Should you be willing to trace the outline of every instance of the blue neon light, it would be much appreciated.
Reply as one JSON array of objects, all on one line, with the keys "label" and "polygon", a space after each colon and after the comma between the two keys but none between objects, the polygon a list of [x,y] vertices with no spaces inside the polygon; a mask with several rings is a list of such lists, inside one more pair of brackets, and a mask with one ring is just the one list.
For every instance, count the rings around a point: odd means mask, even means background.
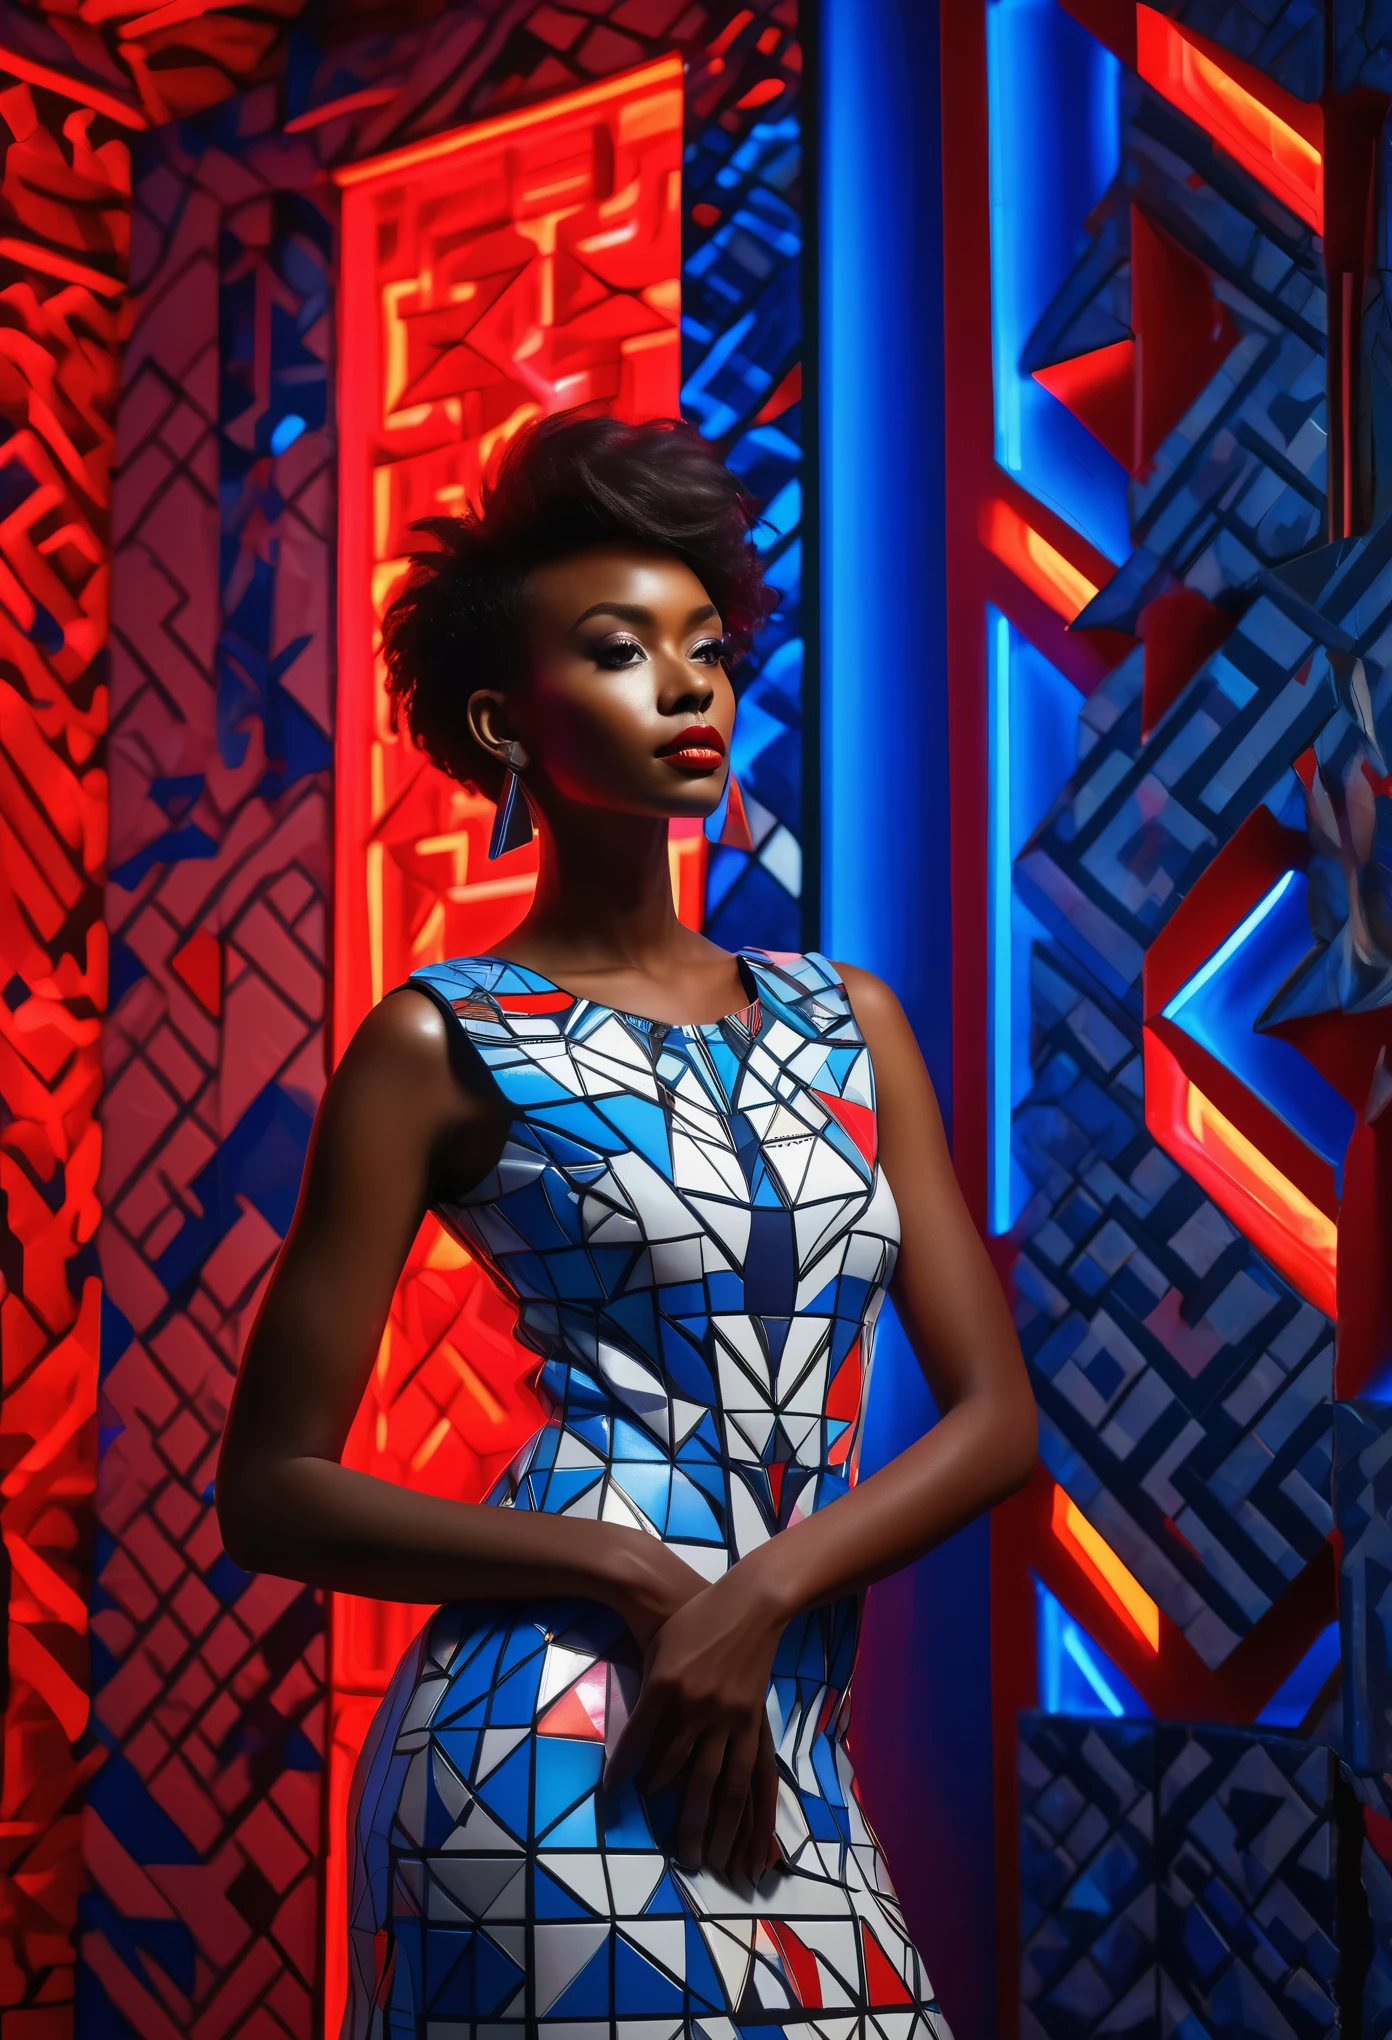
[{"label": "blue neon light", "polygon": [[273,456],[278,456],[287,450],[307,429],[306,420],[297,414],[287,413],[277,422],[270,436],[269,447]]},{"label": "blue neon light", "polygon": [[1286,872],[1207,961],[1171,998],[1163,1012],[1228,1069],[1338,1173],[1356,1122],[1352,1108],[1300,1052],[1287,1042],[1255,1031],[1255,1024],[1278,990],[1309,952],[1312,941],[1304,873],[1294,870]]},{"label": "blue neon light", "polygon": [[1186,1006],[1244,945],[1288,891],[1296,876],[1295,870],[1289,870],[1271,889],[1195,975],[1177,992],[1164,1009],[1164,1017],[1176,1021]]},{"label": "blue neon light", "polygon": [[1120,165],[1120,63],[1053,0],[992,0],[987,8],[993,355],[996,416],[996,459],[1032,493],[1047,502],[1118,565],[1131,553],[1125,471],[1073,415],[1018,366],[1026,342],[1080,255],[1085,217],[1116,176]]},{"label": "blue neon light", "polygon": [[1339,1627],[1336,1621],[1325,1629],[1256,1719],[1262,1725],[1293,1729],[1300,1728],[1340,1661]]},{"label": "blue neon light", "polygon": [[1151,1712],[1142,1697],[1090,1636],[1072,1617],[1037,1576],[1034,1580],[1036,1599],[1039,1705],[1044,1712],[1119,1719],[1145,1717]]},{"label": "blue neon light", "polygon": [[988,1024],[991,1044],[988,1059],[988,1224],[993,1233],[1006,1233],[1013,1221],[1011,1190],[1012,1076],[1012,907],[1010,690],[1011,630],[1006,618],[993,610],[988,611]]},{"label": "blue neon light", "polygon": [[1013,890],[1013,864],[1058,797],[1076,765],[1078,716],[1083,700],[1072,684],[993,608],[987,610],[988,814],[988,1228],[996,1234],[1007,1232],[1022,1212],[1031,1186],[1011,1151],[1012,1115],[1031,1089],[1030,955],[1035,943],[1046,939],[1046,931]]}]

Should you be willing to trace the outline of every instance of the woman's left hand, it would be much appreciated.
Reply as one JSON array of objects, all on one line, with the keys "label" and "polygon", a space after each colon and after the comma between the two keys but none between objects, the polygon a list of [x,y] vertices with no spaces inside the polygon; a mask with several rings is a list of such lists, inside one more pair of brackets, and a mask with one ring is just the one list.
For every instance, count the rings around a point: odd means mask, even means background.
[{"label": "woman's left hand", "polygon": [[706,1866],[729,1875],[741,1868],[755,1882],[769,1864],[779,1779],[766,1704],[774,1653],[788,1617],[769,1590],[766,1572],[744,1561],[677,1610],[654,1635],[646,1652],[641,1693],[605,1767],[605,1788],[615,1789],[636,1771],[645,1792],[658,1792],[684,1776],[678,1825],[677,1860],[686,1867]]}]

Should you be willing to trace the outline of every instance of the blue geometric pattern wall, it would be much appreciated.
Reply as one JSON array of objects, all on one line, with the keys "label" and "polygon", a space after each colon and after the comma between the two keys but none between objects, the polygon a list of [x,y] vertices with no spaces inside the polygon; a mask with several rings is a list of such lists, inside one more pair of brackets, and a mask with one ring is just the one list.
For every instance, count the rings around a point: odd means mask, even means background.
[{"label": "blue geometric pattern wall", "polygon": [[[1129,8],[1077,7],[1113,44],[1114,170],[1090,199],[1080,250],[1020,336],[1013,370],[1086,427],[1100,494],[1124,485],[1129,549],[1071,625],[1110,670],[1079,700],[1055,673],[1012,737],[1052,756],[1066,729],[1075,750],[1012,844],[1013,937],[1028,980],[1028,1028],[994,1051],[1014,1058],[1013,1175],[994,1202],[1013,1243],[1017,1320],[1040,1407],[1044,1466],[1159,1610],[1165,1712],[1190,1719],[1149,1720],[1145,1651],[1124,1657],[1127,1684],[1075,1617],[1041,1589],[1041,1654],[1068,1633],[1094,1676],[1040,1682],[1074,1711],[1020,1719],[1021,2031],[1032,2035],[1392,2032],[1392,1333],[1386,1283],[1392,990],[1392,316],[1387,295],[1388,140],[1366,126],[1371,101],[1324,109],[1324,235],[1253,172],[1248,137],[1210,133],[1155,61],[1161,34]],[[1323,8],[1176,0],[1158,8],[1216,68],[1255,65],[1296,160],[1315,160],[1319,93],[1392,83],[1379,10],[1334,8],[1328,68]],[[1063,433],[1037,429],[1012,473],[1057,515],[1070,516]],[[1055,10],[1063,67],[1041,93],[1098,70],[1080,24]],[[1367,274],[1345,224],[1373,166],[1378,235]],[[992,34],[1050,11],[991,0]],[[1335,1630],[1327,1543],[1336,1527],[1343,1538]],[[1237,1726],[1196,1727],[1220,1692]],[[996,618],[1002,660],[1018,656],[1014,626]]]},{"label": "blue geometric pattern wall", "polygon": [[107,1056],[102,1445],[92,1619],[94,1728],[107,1754],[95,1780],[79,1992],[78,2034],[311,2034],[319,1957],[324,1649],[321,1597],[289,1583],[243,1576],[220,1551],[211,1477],[240,1348],[291,1212],[326,1063],[336,527],[333,356],[337,199],[329,168],[680,49],[688,55],[684,402],[767,507],[764,541],[781,606],[751,665],[737,758],[757,850],[713,855],[711,911],[732,941],[800,947],[799,51],[794,0],[703,8],[657,0],[584,0],[582,7],[469,4],[331,49],[294,30],[282,74],[213,112],[143,139],[134,194],[135,326],[125,361],[116,506],[110,918],[113,955]]},{"label": "blue geometric pattern wall", "polygon": [[1078,769],[1015,865],[1017,890],[1047,934],[1033,953],[1034,1085],[1016,1117],[1016,1153],[1034,1190],[1017,1226],[1019,1323],[1041,1405],[1043,1459],[1210,1668],[1221,1664],[1328,1536],[1332,1331],[1155,1142],[1145,1128],[1140,975],[1147,948],[1202,872],[1260,802],[1287,826],[1303,826],[1303,793],[1291,765],[1334,711],[1333,695],[1296,677],[1305,657],[1280,656],[1281,615],[1258,579],[1318,540],[1324,513],[1322,274],[1311,234],[1288,217],[1279,236],[1263,229],[1272,206],[1196,127],[1131,78],[1124,83],[1123,172],[1100,210],[1097,236],[1032,340],[1028,365],[1066,358],[1075,332],[1091,333],[1129,257],[1133,202],[1221,279],[1222,302],[1242,332],[1209,389],[1159,449],[1149,478],[1131,487],[1133,555],[1077,622],[1134,632],[1145,604],[1180,580],[1212,601],[1252,602],[1232,636],[1146,741],[1141,736],[1144,646],[1129,653],[1081,708]]}]

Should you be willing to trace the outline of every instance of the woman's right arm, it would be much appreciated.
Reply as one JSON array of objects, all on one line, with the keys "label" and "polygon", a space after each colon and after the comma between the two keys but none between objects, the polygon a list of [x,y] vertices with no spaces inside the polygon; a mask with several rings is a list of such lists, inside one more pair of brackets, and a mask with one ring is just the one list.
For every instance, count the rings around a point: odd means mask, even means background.
[{"label": "woman's right arm", "polygon": [[614,1607],[643,1644],[662,1622],[706,1583],[656,1539],[620,1525],[460,1502],[419,1494],[339,1463],[377,1352],[397,1279],[425,1211],[445,1186],[458,1191],[480,1181],[496,1161],[506,1132],[506,1111],[474,1082],[453,1048],[444,1017],[425,995],[407,990],[378,1006],[359,1030],[329,1086],[313,1132],[297,1212],[264,1298],[239,1373],[217,1472],[217,1507],[225,1548],[237,1564],[346,1592],[406,1602],[513,1599],[543,1595],[592,1598]]}]

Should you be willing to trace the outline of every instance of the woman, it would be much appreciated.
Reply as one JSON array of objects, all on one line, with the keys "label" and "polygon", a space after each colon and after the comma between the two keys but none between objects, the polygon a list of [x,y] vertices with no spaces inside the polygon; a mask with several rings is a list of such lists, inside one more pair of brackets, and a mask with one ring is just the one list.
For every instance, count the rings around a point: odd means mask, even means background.
[{"label": "woman", "polygon": [[[222,1452],[217,1501],[227,1549],[239,1564],[358,1594],[444,1604],[401,1662],[355,1775],[350,2001],[344,2035],[735,2035],[737,2023],[792,2035],[948,2035],[856,1798],[845,1734],[861,1592],[1024,1482],[1036,1453],[1034,1409],[1006,1305],[955,1184],[931,1086],[903,1012],[883,983],[820,957],[724,952],[674,918],[666,842],[673,817],[711,816],[724,798],[735,703],[727,668],[766,610],[748,502],[714,453],[684,426],[569,418],[541,424],[512,445],[479,517],[436,520],[384,630],[390,688],[415,737],[440,765],[499,800],[499,836],[538,828],[541,866],[533,906],[496,954],[423,969],[368,1017],[350,1045],[319,1112],[298,1211],[248,1346]],[[414,1494],[339,1464],[405,1257],[425,1210],[434,1209],[517,1305],[547,1420],[484,1506]],[[934,1429],[871,1479],[851,1484],[873,1323],[890,1292],[943,1414]]]}]

